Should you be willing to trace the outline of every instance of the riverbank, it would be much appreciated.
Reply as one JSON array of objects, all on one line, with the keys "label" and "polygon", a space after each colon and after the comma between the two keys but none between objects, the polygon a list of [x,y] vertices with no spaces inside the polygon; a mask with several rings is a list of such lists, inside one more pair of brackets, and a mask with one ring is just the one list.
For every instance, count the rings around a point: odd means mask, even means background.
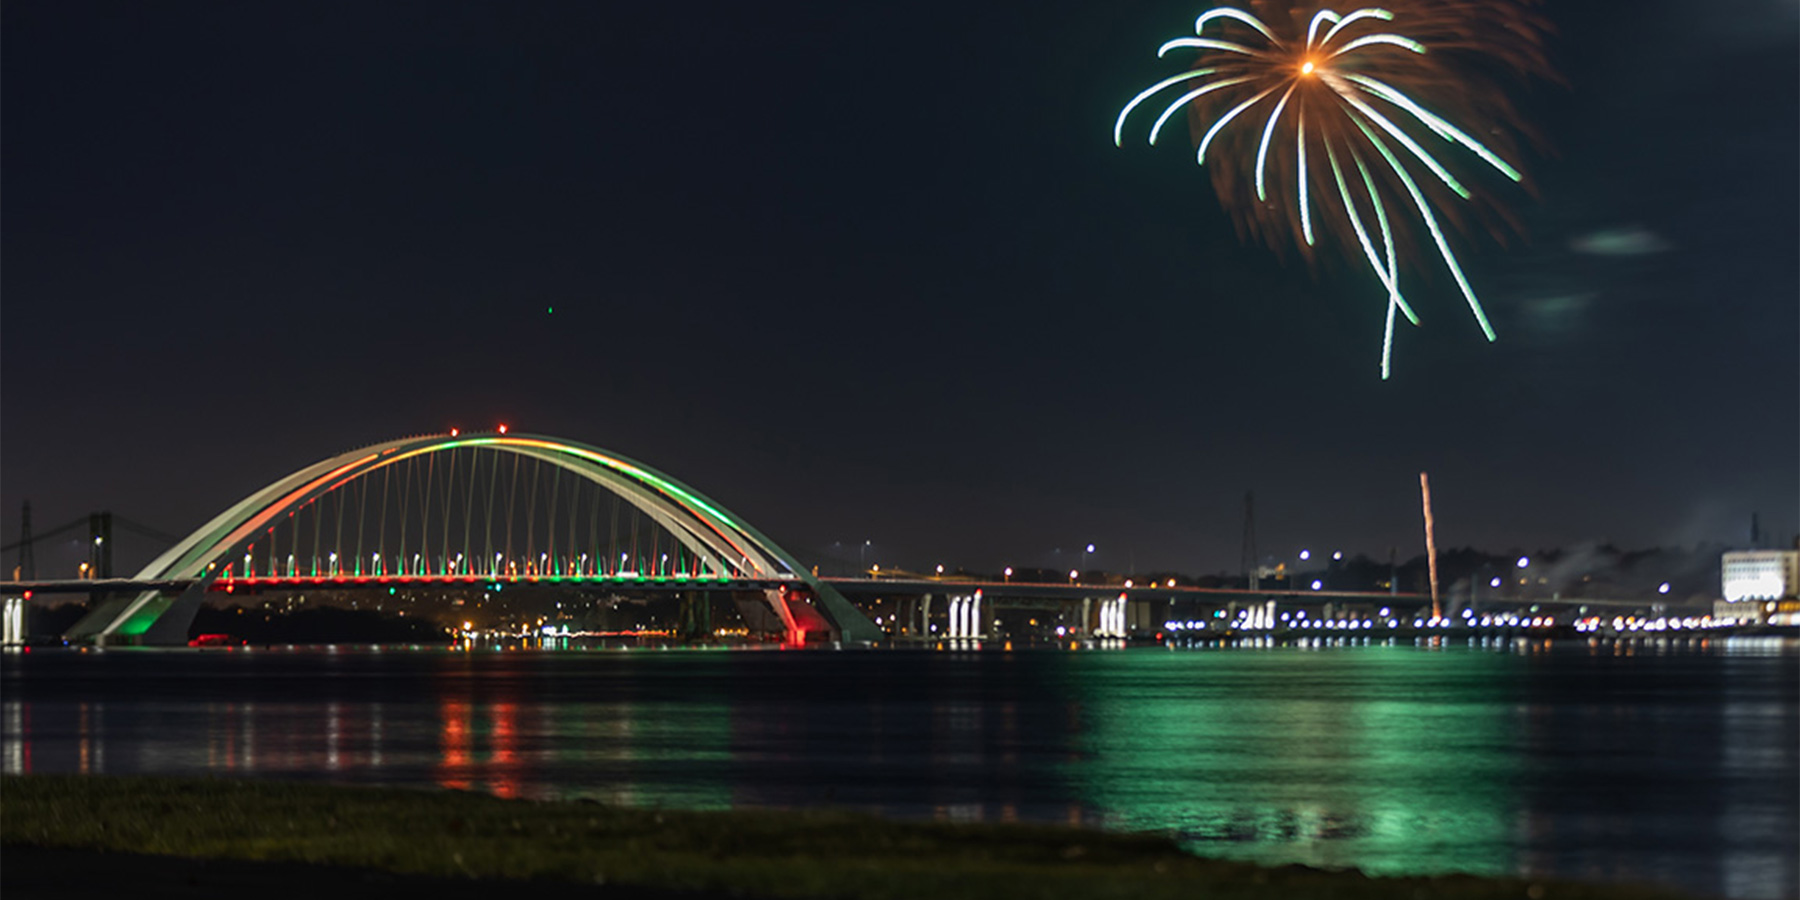
[{"label": "riverbank", "polygon": [[[1471,878],[1377,878],[1298,867],[1271,868],[1191,857],[1166,838],[1047,826],[894,822],[856,813],[827,810],[701,812],[624,807],[590,802],[529,802],[468,793],[231,780],[28,775],[0,778],[0,853],[8,897],[33,894],[32,884],[48,885],[47,869],[66,869],[60,888],[109,885],[134,893],[150,871],[178,880],[339,894],[392,877],[468,883],[493,880],[608,887],[608,896],[655,896],[668,890],[703,896],[904,898],[1092,897],[1178,898],[1594,898],[1678,896],[1629,887]],[[189,859],[146,866],[127,853]],[[196,859],[240,861],[199,866]]]}]

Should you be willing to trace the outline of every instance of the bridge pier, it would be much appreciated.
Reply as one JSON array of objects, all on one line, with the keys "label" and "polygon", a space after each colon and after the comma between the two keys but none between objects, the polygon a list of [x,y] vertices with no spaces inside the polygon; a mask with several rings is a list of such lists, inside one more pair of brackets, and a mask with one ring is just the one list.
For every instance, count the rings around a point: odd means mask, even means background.
[{"label": "bridge pier", "polygon": [[973,595],[961,596],[953,596],[949,598],[948,637],[961,639],[980,638],[986,636],[982,618],[983,594],[978,589]]},{"label": "bridge pier", "polygon": [[688,591],[678,595],[681,606],[680,620],[681,624],[680,633],[683,640],[694,640],[710,638],[712,634],[711,612],[712,596],[710,592]]},{"label": "bridge pier", "polygon": [[14,646],[25,643],[29,635],[31,606],[28,597],[21,595],[4,597],[3,612],[0,612],[0,645]]}]

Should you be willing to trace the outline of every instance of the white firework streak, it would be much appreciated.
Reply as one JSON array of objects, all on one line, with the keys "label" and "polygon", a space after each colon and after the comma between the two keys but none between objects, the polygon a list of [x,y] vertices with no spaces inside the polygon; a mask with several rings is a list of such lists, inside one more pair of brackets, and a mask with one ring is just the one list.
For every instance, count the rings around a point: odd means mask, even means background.
[{"label": "white firework streak", "polygon": [[1365,8],[1353,12],[1346,16],[1335,19],[1334,25],[1320,42],[1319,47],[1327,46],[1333,37],[1346,26],[1362,18],[1374,18],[1384,21],[1389,21],[1393,20],[1393,14],[1387,10],[1375,8]]},{"label": "white firework streak", "polygon": [[[1324,144],[1335,183],[1344,202],[1351,223],[1366,257],[1377,277],[1389,291],[1389,301],[1384,330],[1381,366],[1381,376],[1384,381],[1389,378],[1392,339],[1395,309],[1406,305],[1398,286],[1391,233],[1387,230],[1384,213],[1380,217],[1387,254],[1387,265],[1385,269],[1369,238],[1354,199],[1347,186],[1332,143],[1328,139]],[[1371,191],[1370,196],[1378,211],[1380,207],[1378,196]],[[1409,307],[1406,314],[1413,323],[1418,323]]]},{"label": "white firework streak", "polygon": [[1298,84],[1290,85],[1272,112],[1264,129],[1257,156],[1255,179],[1258,199],[1260,201],[1266,200],[1264,173],[1268,147],[1275,125],[1293,92]]},{"label": "white firework streak", "polygon": [[1183,95],[1167,107],[1154,123],[1149,135],[1148,142],[1154,144],[1163,126],[1175,113],[1192,100],[1218,89],[1254,80],[1250,75],[1236,78],[1225,79],[1207,84]]},{"label": "white firework streak", "polygon": [[1349,150],[1362,178],[1374,209],[1383,234],[1384,248],[1389,273],[1392,280],[1392,293],[1384,329],[1383,374],[1384,380],[1388,374],[1394,319],[1394,310],[1397,306],[1414,326],[1419,325],[1419,319],[1399,296],[1397,287],[1398,265],[1393,237],[1379,194],[1364,162],[1354,146],[1349,146]]},{"label": "white firework streak", "polygon": [[[1341,104],[1342,112],[1387,164],[1404,187],[1488,341],[1496,337],[1424,195],[1401,159],[1392,152],[1383,136],[1399,145],[1461,199],[1470,199],[1470,192],[1428,151],[1368,101],[1373,99],[1401,112],[1447,142],[1464,148],[1513,181],[1523,180],[1519,172],[1489,148],[1390,85],[1362,73],[1333,71],[1325,63],[1370,47],[1395,47],[1422,55],[1428,49],[1413,38],[1389,32],[1365,34],[1333,48],[1333,41],[1349,26],[1361,20],[1393,21],[1393,12],[1369,6],[1342,15],[1330,9],[1321,9],[1310,20],[1302,49],[1315,59],[1292,75],[1229,109],[1206,130],[1195,155],[1197,164],[1204,165],[1207,147],[1231,121],[1286,85],[1264,125],[1256,156],[1255,183],[1258,201],[1267,199],[1265,175],[1268,149],[1274,130],[1293,98],[1298,109],[1305,99],[1293,97],[1301,76],[1315,74]],[[1388,294],[1381,369],[1383,380],[1389,376],[1392,335],[1396,310],[1416,326],[1420,321],[1400,292],[1393,232],[1375,182],[1360,152],[1348,142],[1342,148],[1355,164],[1382,235],[1383,252],[1378,255],[1329,134],[1320,135],[1340,198],[1363,254]],[[1293,51],[1258,17],[1235,7],[1218,7],[1202,13],[1195,21],[1195,37],[1170,40],[1158,49],[1159,58],[1175,48],[1214,51],[1280,65]],[[1310,246],[1314,243],[1308,194],[1305,116],[1296,113],[1296,196],[1303,240]],[[1164,110],[1150,130],[1151,143],[1173,114],[1211,91],[1270,78],[1266,73],[1221,78],[1184,93]],[[1121,145],[1126,117],[1146,100],[1172,85],[1215,74],[1220,70],[1206,67],[1163,79],[1133,98],[1121,111],[1114,129],[1115,145]],[[1268,42],[1265,48],[1201,36],[1208,21],[1233,20],[1252,29]]]},{"label": "white firework streak", "polygon": [[1352,120],[1380,153],[1402,182],[1433,237],[1435,243],[1478,322],[1488,341],[1494,341],[1496,337],[1481,305],[1475,296],[1419,188],[1401,163],[1389,150],[1380,137],[1358,118],[1351,116]]}]

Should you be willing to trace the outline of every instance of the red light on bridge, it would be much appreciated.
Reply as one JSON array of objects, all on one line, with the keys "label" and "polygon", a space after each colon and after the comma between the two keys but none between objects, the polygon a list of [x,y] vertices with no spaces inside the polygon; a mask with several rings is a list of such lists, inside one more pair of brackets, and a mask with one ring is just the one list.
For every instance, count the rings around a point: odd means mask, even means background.
[{"label": "red light on bridge", "polygon": [[507,426],[504,424],[500,424],[497,429],[498,433],[503,434],[507,433]]},{"label": "red light on bridge", "polygon": [[450,432],[450,436],[455,437],[459,436],[459,429],[453,427]]}]

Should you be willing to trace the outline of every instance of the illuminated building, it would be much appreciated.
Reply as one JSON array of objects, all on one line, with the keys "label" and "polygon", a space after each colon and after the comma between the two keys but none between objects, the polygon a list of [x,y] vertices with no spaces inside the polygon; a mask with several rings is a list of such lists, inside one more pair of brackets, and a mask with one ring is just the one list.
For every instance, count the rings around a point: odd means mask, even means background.
[{"label": "illuminated building", "polygon": [[1722,601],[1715,604],[1715,617],[1778,624],[1800,624],[1800,604],[1792,603],[1800,586],[1800,549],[1728,551],[1722,556]]}]

